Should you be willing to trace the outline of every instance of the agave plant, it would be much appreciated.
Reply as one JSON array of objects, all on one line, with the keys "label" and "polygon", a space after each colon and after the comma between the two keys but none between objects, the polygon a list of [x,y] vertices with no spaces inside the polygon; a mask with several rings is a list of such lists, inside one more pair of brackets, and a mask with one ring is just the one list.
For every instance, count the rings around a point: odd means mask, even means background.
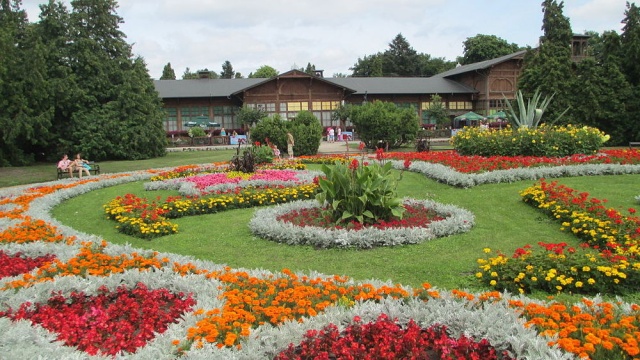
[{"label": "agave plant", "polygon": [[[509,119],[514,124],[514,128],[536,128],[539,124],[546,109],[555,95],[555,93],[541,100],[542,95],[537,88],[532,98],[528,99],[526,103],[520,90],[517,91],[516,100],[518,107],[519,115],[516,114],[510,101],[503,95],[510,114]],[[566,108],[552,123],[554,123],[560,119],[570,108]]]}]

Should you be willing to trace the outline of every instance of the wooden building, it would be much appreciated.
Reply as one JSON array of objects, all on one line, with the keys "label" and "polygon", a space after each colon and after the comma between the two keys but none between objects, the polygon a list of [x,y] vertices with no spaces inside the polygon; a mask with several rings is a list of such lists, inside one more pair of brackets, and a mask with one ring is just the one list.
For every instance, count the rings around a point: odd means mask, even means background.
[{"label": "wooden building", "polygon": [[[525,50],[497,58],[458,67],[431,77],[362,77],[324,78],[321,70],[312,75],[296,70],[292,70],[268,79],[211,79],[207,77],[189,80],[155,80],[155,86],[163,102],[168,115],[164,125],[167,132],[186,130],[185,124],[205,116],[227,129],[240,129],[241,125],[235,116],[237,109],[243,106],[263,109],[269,115],[278,114],[287,119],[294,118],[299,111],[308,110],[321,120],[322,126],[335,126],[331,119],[332,112],[342,104],[361,104],[366,101],[382,100],[392,102],[401,107],[413,107],[426,125],[430,120],[425,115],[434,94],[440,95],[452,118],[467,112],[473,111],[486,116],[504,108],[503,99],[514,99],[517,89],[517,82],[521,74]],[[574,62],[587,56],[587,35],[575,35],[571,45]]]}]

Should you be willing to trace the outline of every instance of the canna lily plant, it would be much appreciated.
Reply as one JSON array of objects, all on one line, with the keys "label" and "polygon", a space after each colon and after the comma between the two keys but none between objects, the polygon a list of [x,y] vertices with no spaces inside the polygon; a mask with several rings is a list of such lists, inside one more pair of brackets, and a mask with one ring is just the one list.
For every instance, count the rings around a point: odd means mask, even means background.
[{"label": "canna lily plant", "polygon": [[397,180],[392,173],[392,163],[381,165],[377,163],[367,164],[361,164],[354,158],[348,166],[341,162],[335,162],[334,167],[322,166],[322,170],[326,176],[318,178],[319,192],[315,197],[324,208],[324,215],[327,215],[338,224],[355,220],[362,224],[372,224],[380,220],[388,220],[392,217],[402,219],[405,210],[402,199],[398,197],[396,192]]}]

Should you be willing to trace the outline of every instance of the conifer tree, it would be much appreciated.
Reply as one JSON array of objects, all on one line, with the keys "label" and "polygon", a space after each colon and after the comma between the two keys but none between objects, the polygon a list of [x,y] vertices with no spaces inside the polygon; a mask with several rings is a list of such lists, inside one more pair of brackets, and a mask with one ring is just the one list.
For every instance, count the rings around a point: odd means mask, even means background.
[{"label": "conifer tree", "polygon": [[[544,12],[542,29],[544,34],[540,39],[539,47],[530,51],[525,58],[522,74],[519,81],[518,87],[526,97],[531,97],[538,88],[543,96],[556,95],[545,112],[544,120],[553,121],[569,107],[567,96],[573,80],[570,43],[571,45],[572,35],[569,19],[562,14],[564,3],[553,0],[544,0],[542,7]],[[567,117],[563,117],[559,123],[569,121]]]},{"label": "conifer tree", "polygon": [[161,74],[160,80],[176,80],[176,77],[175,72],[171,66],[171,63],[169,62],[164,66],[162,76]]}]

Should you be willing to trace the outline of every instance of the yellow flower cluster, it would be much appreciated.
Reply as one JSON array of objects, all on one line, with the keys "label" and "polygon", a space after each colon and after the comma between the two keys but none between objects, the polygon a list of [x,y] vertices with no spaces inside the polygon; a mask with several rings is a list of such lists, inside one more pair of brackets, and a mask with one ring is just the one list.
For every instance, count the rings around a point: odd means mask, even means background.
[{"label": "yellow flower cluster", "polygon": [[178,232],[178,226],[166,220],[179,217],[214,213],[231,209],[278,204],[296,200],[312,199],[317,191],[318,186],[314,184],[307,184],[291,187],[267,188],[258,188],[248,187],[236,193],[219,195],[202,198],[173,197],[161,204],[153,203],[147,203],[146,199],[133,199],[129,196],[115,198],[104,206],[107,216],[119,223],[117,227],[120,232],[141,238],[150,239]]}]

